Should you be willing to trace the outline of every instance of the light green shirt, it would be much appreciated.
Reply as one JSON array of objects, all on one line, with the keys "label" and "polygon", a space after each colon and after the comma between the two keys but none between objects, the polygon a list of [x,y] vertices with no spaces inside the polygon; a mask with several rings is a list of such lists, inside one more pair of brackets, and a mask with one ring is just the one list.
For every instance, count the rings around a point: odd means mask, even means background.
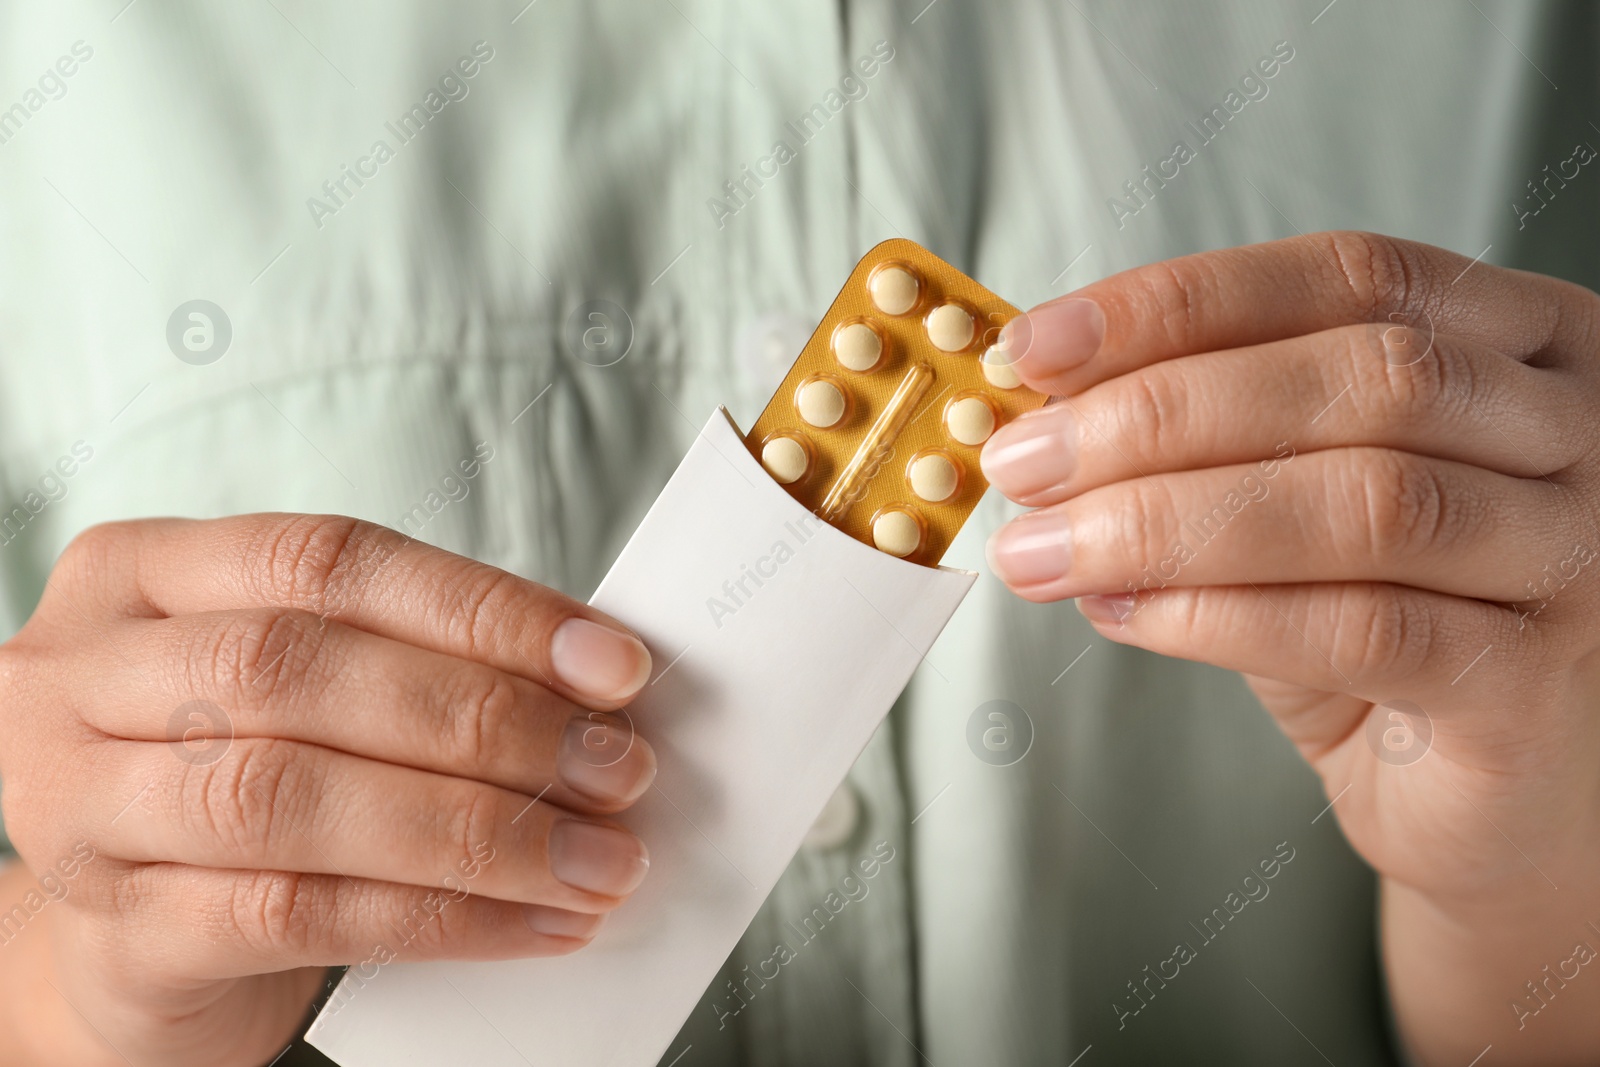
[{"label": "light green shirt", "polygon": [[[1595,175],[1536,201],[1525,184],[1595,142],[1594,9],[1528,4],[1429,5],[1368,0],[1122,5],[1100,2],[589,0],[207,4],[70,0],[0,6],[0,413],[0,634],[21,626],[64,542],[91,522],[131,516],[284,510],[353,513],[586,597],[715,403],[748,426],[859,255],[886,236],[915,238],[1022,307],[1136,263],[1341,226],[1384,231],[1595,284]],[[1342,840],[1319,784],[1235,675],[1106,643],[1068,605],[1028,606],[985,574],[902,700],[672,1050],[684,1065],[885,1064],[1385,1063],[1391,1059],[1375,945],[1373,877]],[[223,308],[232,336],[220,358],[197,366],[174,355],[168,319],[193,299]],[[874,851],[893,859],[808,941],[795,930]],[[991,494],[946,561],[981,571],[984,537],[1015,510]],[[795,951],[776,979],[736,1000],[725,986],[781,943]],[[1261,862],[1284,856],[1264,898],[1204,925]],[[1032,742],[1011,765],[968,737],[973,717]],[[172,333],[182,342],[206,348],[205,322],[181,314]],[[625,314],[595,321],[585,303],[603,299]],[[491,453],[470,480],[458,464]]]}]

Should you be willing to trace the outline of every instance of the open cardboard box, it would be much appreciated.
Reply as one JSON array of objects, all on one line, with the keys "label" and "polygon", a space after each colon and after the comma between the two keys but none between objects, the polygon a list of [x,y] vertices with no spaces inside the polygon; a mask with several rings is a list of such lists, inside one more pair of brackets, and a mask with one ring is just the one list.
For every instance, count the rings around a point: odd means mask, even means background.
[{"label": "open cardboard box", "polygon": [[466,1063],[479,1067],[651,1067],[659,1060],[801,844],[803,838],[975,580],[971,572],[925,567],[894,558],[825,525],[774,483],[747,449],[726,410],[716,411],[598,589],[591,603],[633,628],[652,650],[656,674],[628,710],[638,730],[657,751],[661,767],[656,784],[623,818],[652,852],[651,874],[588,948],[569,957],[486,963],[396,963],[350,971],[308,1032],[308,1041],[344,1067]]}]

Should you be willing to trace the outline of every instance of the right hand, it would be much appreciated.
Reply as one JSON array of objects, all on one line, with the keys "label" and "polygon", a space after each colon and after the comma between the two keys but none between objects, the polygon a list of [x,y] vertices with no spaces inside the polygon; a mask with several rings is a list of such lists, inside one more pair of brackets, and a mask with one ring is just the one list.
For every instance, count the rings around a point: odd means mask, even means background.
[{"label": "right hand", "polygon": [[[330,965],[406,959],[498,959],[567,953],[583,946],[644,877],[649,861],[639,840],[603,815],[625,809],[651,785],[656,757],[617,710],[650,676],[649,652],[618,623],[554,591],[362,521],[329,517],[258,515],[211,521],[160,519],[96,526],[78,537],[61,556],[33,618],[0,651],[0,762],[6,830],[48,899],[4,951],[10,1038],[19,1063],[245,1065],[267,1063],[296,1032]],[[21,886],[0,898],[0,914],[21,899]]]}]

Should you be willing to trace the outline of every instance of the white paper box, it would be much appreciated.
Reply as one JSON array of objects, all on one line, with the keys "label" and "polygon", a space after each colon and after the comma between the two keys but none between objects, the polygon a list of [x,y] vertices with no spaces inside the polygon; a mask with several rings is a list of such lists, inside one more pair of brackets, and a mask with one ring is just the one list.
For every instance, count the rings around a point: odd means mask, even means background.
[{"label": "white paper box", "polygon": [[651,849],[652,869],[636,895],[612,916],[593,945],[569,957],[490,963],[393,963],[363,982],[349,973],[309,1032],[309,1042],[345,1067],[465,1063],[480,1067],[649,1067],[656,1064],[788,864],[808,829],[975,580],[970,572],[928,568],[894,558],[824,525],[775,484],[750,454],[725,409],[711,418],[593,598],[592,604],[632,627],[653,651],[656,674],[629,709],[640,733],[656,748],[661,766],[656,785],[623,818]]}]

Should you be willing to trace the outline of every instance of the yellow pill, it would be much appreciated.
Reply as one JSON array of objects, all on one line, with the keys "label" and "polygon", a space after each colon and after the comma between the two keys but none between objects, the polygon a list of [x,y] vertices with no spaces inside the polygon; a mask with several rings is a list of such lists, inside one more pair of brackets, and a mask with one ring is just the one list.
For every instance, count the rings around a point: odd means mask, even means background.
[{"label": "yellow pill", "polygon": [[761,462],[770,475],[780,484],[792,484],[804,476],[809,465],[809,458],[803,446],[791,437],[776,437],[766,443],[762,448]]},{"label": "yellow pill", "polygon": [[875,547],[897,557],[905,557],[916,551],[921,542],[921,528],[915,519],[907,512],[892,509],[881,514],[874,521],[872,531]]},{"label": "yellow pill", "polygon": [[951,404],[946,412],[946,426],[952,438],[964,445],[975,446],[983,444],[993,433],[996,419],[993,409],[985,402],[975,397],[965,397]]},{"label": "yellow pill", "polygon": [[832,427],[842,418],[846,405],[845,395],[838,386],[829,381],[819,380],[803,384],[797,398],[798,408],[802,418],[810,425],[820,428]]},{"label": "yellow pill", "polygon": [[953,495],[958,487],[959,475],[955,465],[946,457],[935,453],[914,459],[909,471],[909,479],[913,491],[919,498],[931,502],[941,502]]},{"label": "yellow pill", "polygon": [[920,285],[916,277],[909,271],[901,267],[891,266],[875,272],[868,284],[875,307],[887,314],[900,316],[911,310],[916,304],[920,290]]},{"label": "yellow pill", "polygon": [[999,388],[1008,390],[1016,388],[1022,384],[1020,378],[1016,372],[1009,352],[999,346],[994,346],[986,350],[981,359],[982,370],[985,378],[989,383]]},{"label": "yellow pill", "polygon": [[959,352],[970,345],[974,335],[974,323],[969,311],[955,304],[944,304],[930,312],[925,323],[930,339],[935,347],[945,352]]},{"label": "yellow pill", "polygon": [[877,364],[882,354],[882,341],[878,334],[870,327],[862,323],[852,323],[839,330],[834,339],[834,350],[838,362],[849,370],[861,372],[869,370]]}]

